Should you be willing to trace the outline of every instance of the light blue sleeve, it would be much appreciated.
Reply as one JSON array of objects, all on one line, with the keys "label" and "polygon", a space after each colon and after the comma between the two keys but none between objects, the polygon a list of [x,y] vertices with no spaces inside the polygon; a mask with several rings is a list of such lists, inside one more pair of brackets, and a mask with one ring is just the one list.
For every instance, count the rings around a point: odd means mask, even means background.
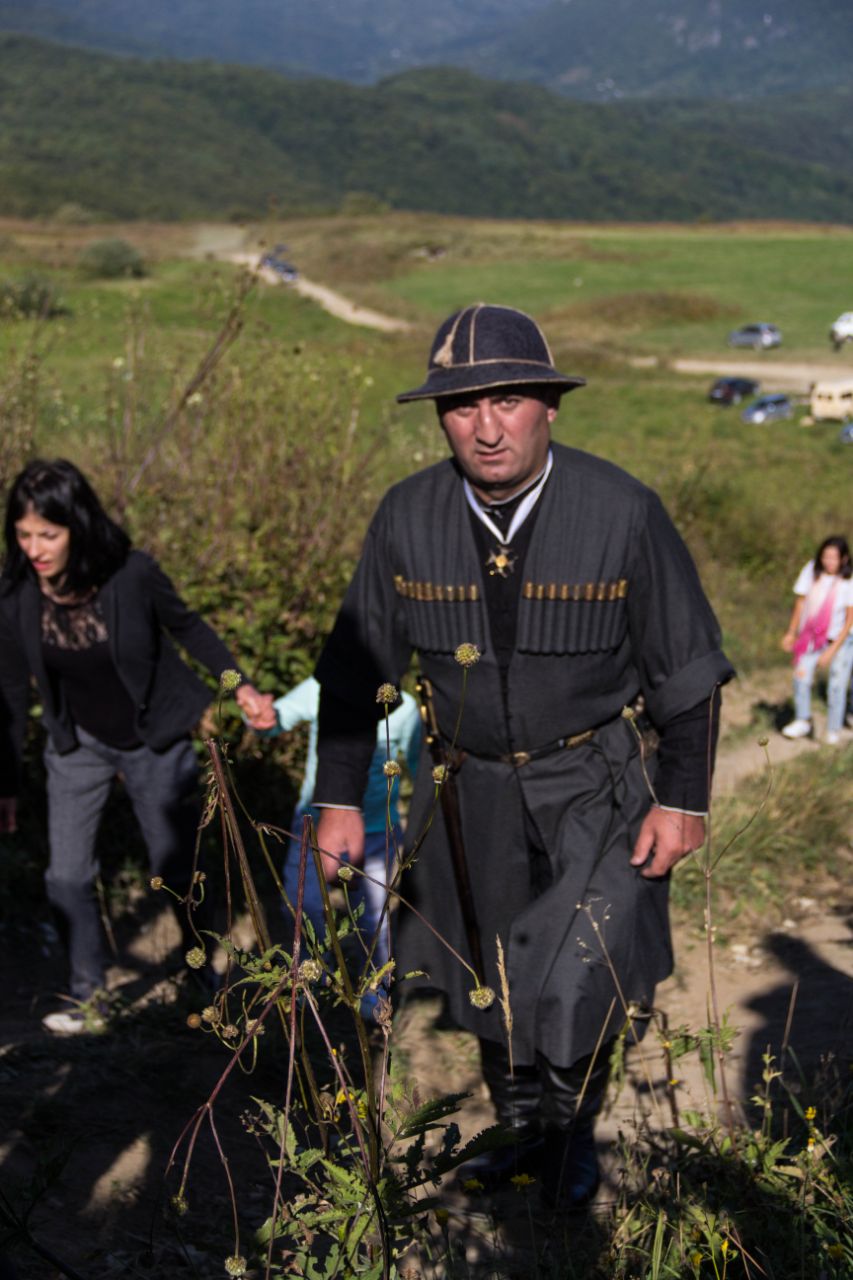
[{"label": "light blue sleeve", "polygon": [[404,758],[410,777],[414,778],[419,761],[422,738],[422,721],[418,705],[413,696],[404,691],[402,695],[402,703],[401,712],[406,712],[400,727],[400,751]]},{"label": "light blue sleeve", "polygon": [[312,675],[304,680],[273,703],[277,718],[277,729],[272,732],[288,732],[300,724],[314,722],[318,716],[320,685]]}]

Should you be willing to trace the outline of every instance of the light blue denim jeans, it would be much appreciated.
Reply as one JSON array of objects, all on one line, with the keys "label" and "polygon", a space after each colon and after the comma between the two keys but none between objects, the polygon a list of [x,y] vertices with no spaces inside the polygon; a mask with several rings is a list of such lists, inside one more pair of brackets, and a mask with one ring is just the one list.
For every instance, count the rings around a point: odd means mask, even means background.
[{"label": "light blue denim jeans", "polygon": [[[389,960],[388,931],[389,918],[386,907],[388,875],[386,867],[387,842],[386,832],[366,832],[365,839],[364,876],[357,874],[347,884],[347,895],[353,910],[363,903],[364,909],[359,918],[359,930],[363,940],[368,947],[376,940],[372,963],[378,970]],[[303,902],[304,915],[309,919],[318,937],[322,940],[325,930],[323,900],[312,856],[306,868]],[[290,903],[296,907],[298,886],[300,842],[294,837],[288,843],[283,871],[283,886]],[[401,828],[396,828],[390,837],[390,858],[393,862],[395,844],[398,848],[402,837]],[[304,811],[297,807],[290,829],[295,832],[301,830]],[[316,820],[319,811],[311,810]]]},{"label": "light blue denim jeans", "polygon": [[[853,632],[851,632],[837,651],[829,668],[827,686],[827,732],[837,732],[842,728],[845,715],[848,688],[853,667]],[[793,682],[795,713],[796,719],[811,720],[811,692],[819,658],[823,650],[806,652],[796,663]]]}]

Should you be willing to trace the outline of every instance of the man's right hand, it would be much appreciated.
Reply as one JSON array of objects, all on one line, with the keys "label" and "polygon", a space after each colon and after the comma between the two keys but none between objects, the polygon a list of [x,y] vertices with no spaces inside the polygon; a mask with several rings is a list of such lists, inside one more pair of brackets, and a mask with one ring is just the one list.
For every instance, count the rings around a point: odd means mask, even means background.
[{"label": "man's right hand", "polygon": [[344,855],[352,865],[361,866],[364,859],[365,832],[363,815],[359,810],[322,807],[316,833],[326,881],[333,882],[336,878]]},{"label": "man's right hand", "polygon": [[0,834],[13,834],[17,829],[17,797],[0,797]]}]

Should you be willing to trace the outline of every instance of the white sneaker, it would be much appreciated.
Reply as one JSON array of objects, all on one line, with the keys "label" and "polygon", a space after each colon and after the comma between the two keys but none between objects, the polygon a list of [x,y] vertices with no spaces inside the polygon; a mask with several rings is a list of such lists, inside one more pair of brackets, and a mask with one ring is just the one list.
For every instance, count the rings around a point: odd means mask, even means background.
[{"label": "white sneaker", "polygon": [[825,735],[824,741],[826,745],[834,746],[839,745],[841,738],[840,731],[828,731]]},{"label": "white sneaker", "polygon": [[797,739],[813,736],[813,727],[811,721],[802,719],[794,719],[782,729],[782,735],[789,739]]}]

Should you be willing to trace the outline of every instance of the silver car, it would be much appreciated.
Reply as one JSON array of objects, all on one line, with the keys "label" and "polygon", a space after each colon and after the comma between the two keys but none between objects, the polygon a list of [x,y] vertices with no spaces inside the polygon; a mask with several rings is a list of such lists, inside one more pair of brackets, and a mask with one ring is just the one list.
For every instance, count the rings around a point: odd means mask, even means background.
[{"label": "silver car", "polygon": [[782,341],[782,334],[777,326],[766,323],[747,324],[729,333],[728,344],[733,347],[748,348],[756,350],[765,350],[780,346]]},{"label": "silver car", "polygon": [[759,397],[740,414],[743,422],[751,424],[758,424],[790,418],[793,414],[793,406],[788,396],[776,393]]}]

